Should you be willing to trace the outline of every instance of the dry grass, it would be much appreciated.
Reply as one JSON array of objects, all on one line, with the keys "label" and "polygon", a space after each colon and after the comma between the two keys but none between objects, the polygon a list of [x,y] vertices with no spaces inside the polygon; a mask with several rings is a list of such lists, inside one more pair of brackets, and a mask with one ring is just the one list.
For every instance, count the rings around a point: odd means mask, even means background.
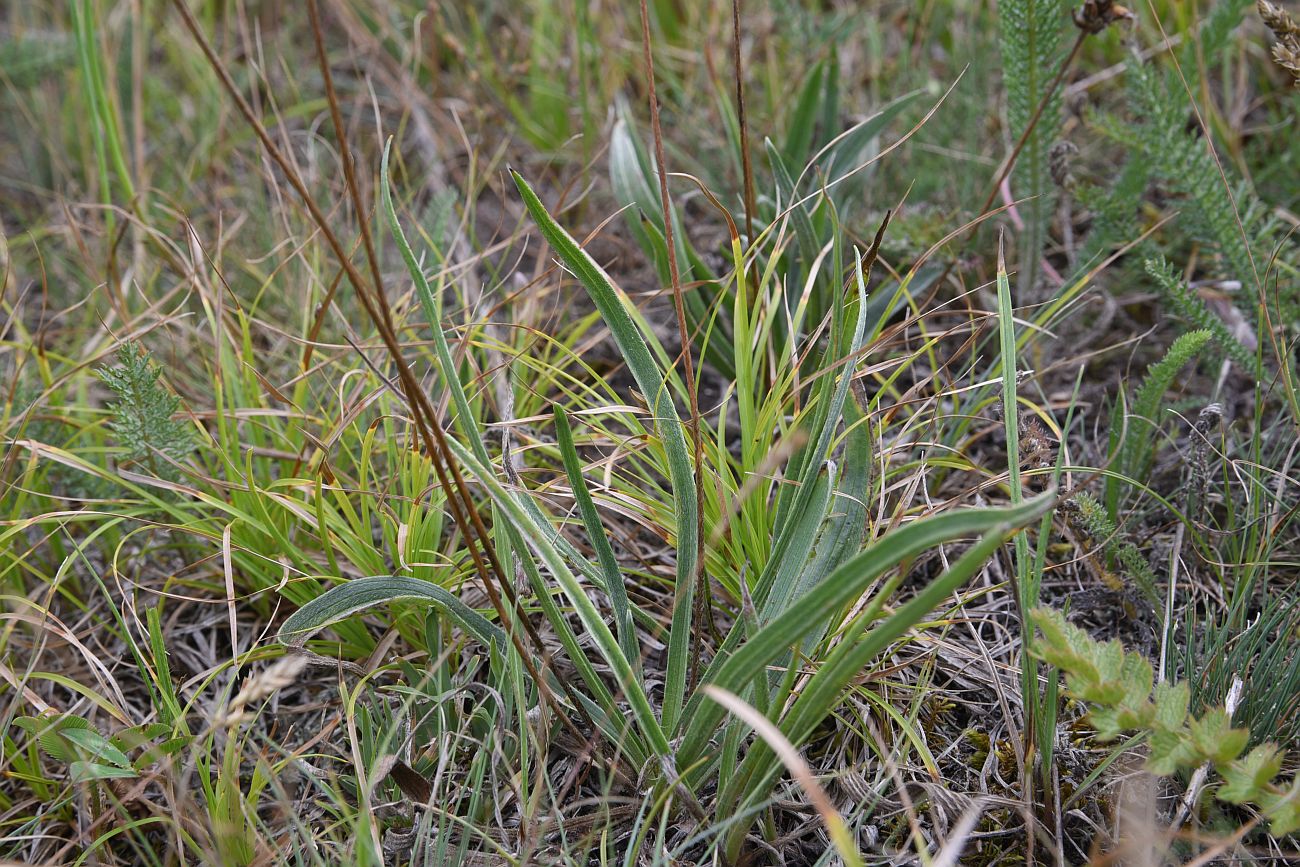
[{"label": "dry grass", "polygon": [[[1065,94],[1058,136],[1074,146],[1046,209],[1028,208],[1013,165],[1033,137],[1005,121],[995,15],[981,3],[789,4],[377,4],[331,0],[290,12],[269,5],[79,0],[66,9],[32,3],[0,17],[0,383],[0,837],[0,859],[41,864],[732,864],[1281,863],[1298,850],[1257,808],[1213,801],[1214,782],[1146,774],[1144,736],[1103,743],[1054,670],[1033,658],[1029,606],[1063,607],[1097,639],[1116,637],[1192,687],[1194,713],[1224,702],[1235,677],[1247,683],[1234,720],[1259,741],[1295,746],[1296,606],[1294,303],[1294,97],[1253,9],[1219,41],[1209,7],[1161,2],[1076,43],[1068,14],[1051,91]],[[1123,187],[1156,120],[1132,116],[1130,48],[1166,77],[1193,176],[1218,175],[1213,193],[1186,191],[1155,168]],[[1147,478],[1123,478],[1115,438],[1148,370],[1203,309],[1226,330],[1155,394]],[[109,404],[161,401],[179,395],[183,438],[127,433]],[[126,399],[95,375],[138,343],[162,374]],[[996,229],[1040,277],[1011,294]],[[1114,552],[1126,544],[1160,581],[1152,600]],[[344,598],[301,639],[280,639],[287,620]],[[1239,233],[1266,303],[1257,305],[1226,234]],[[1186,296],[1172,297],[1142,262],[1167,257]],[[1085,490],[1108,512],[1108,537],[1069,498]],[[821,611],[796,606],[855,580],[862,586]],[[1233,214],[1200,223],[1193,212],[1222,195]],[[420,580],[429,592],[364,583],[372,575]],[[566,255],[563,226],[604,273]],[[1025,252],[1037,213],[1046,213],[1042,250]],[[919,526],[939,528],[916,552],[900,547]],[[514,184],[510,167],[538,192],[540,216]],[[990,518],[952,531],[943,522],[958,513]],[[1123,18],[1112,4],[1088,3],[1084,15]],[[759,663],[724,683],[742,652]],[[871,115],[916,90],[876,127]]]}]

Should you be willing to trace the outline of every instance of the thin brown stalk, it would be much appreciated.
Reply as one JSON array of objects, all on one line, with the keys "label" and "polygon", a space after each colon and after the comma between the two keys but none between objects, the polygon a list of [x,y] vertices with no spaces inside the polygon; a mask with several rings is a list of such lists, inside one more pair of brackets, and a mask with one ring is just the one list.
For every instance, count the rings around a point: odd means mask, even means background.
[{"label": "thin brown stalk", "polygon": [[[1066,59],[1064,59],[1017,142],[993,179],[989,192],[975,219],[966,225],[970,226],[977,225],[980,220],[988,214],[1001,186],[1014,167],[1019,156],[1036,127],[1043,113],[1071,67],[1089,33],[1081,29]],[[955,262],[950,262],[935,285],[944,283],[954,267]]]},{"label": "thin brown stalk", "polygon": [[1061,63],[1055,75],[1014,147],[992,182],[990,190],[980,210],[980,215],[987,213],[997,195],[1002,183],[1007,178],[1037,125],[1043,113],[1072,65],[1089,34],[1081,29],[1066,59]]},{"label": "thin brown stalk", "polygon": [[[670,278],[679,333],[691,414],[690,427],[694,449],[694,477],[697,511],[696,605],[694,613],[697,634],[703,634],[702,626],[712,635],[715,631],[712,608],[704,566],[704,517],[702,496],[703,445],[700,433],[700,414],[691,344],[691,337],[685,316],[683,290],[676,254],[672,206],[668,185],[668,179],[656,87],[647,1],[640,0],[643,53],[646,67],[652,132],[662,208]],[[692,655],[688,692],[697,680],[699,655]]]},{"label": "thin brown stalk", "polygon": [[[354,288],[356,295],[374,324],[395,366],[420,440],[444,490],[453,519],[464,535],[471,558],[492,604],[504,623],[510,619],[495,586],[498,582],[514,604],[517,613],[521,613],[486,530],[448,447],[436,415],[401,353],[400,344],[386,317],[376,308],[365,280],[352,262],[315,199],[245,99],[183,0],[174,0],[174,4],[211,67],[272,160],[280,169],[303,203]],[[542,697],[555,711],[559,719],[577,734],[585,737],[554,698],[518,634],[511,629],[510,636]],[[519,619],[544,659],[544,645],[527,618],[520,615]],[[570,696],[579,712],[583,714],[582,705]],[[358,208],[358,218],[364,221],[364,210]],[[376,286],[373,291],[377,297],[381,293]]]},{"label": "thin brown stalk", "polygon": [[315,46],[331,116],[331,120],[336,132],[345,181],[354,209],[371,274],[376,298],[386,326],[390,331],[394,329],[370,229],[369,210],[364,208],[356,180],[354,164],[325,46],[322,27],[316,0],[308,0],[308,8]]},{"label": "thin brown stalk", "polygon": [[746,242],[752,244],[754,237],[752,216],[755,210],[755,194],[750,153],[745,99],[744,95],[741,47],[741,0],[733,0],[732,5],[733,31],[733,60],[740,139],[745,205]]},{"label": "thin brown stalk", "polygon": [[[547,658],[545,645],[525,613],[497,557],[491,538],[445,439],[438,415],[401,356],[389,348],[399,369],[413,417],[424,416],[426,444],[431,433],[435,447],[428,451],[443,490],[449,491],[448,503],[460,528],[490,600],[504,624],[509,619],[497,589],[506,596],[518,622],[522,624],[542,658]],[[329,67],[316,0],[308,0],[315,45],[343,161],[345,178],[359,224],[374,283],[372,287],[381,318],[366,300],[358,283],[353,282],[380,334],[387,333],[386,343],[399,347],[366,215],[354,174],[344,125]],[[517,648],[543,695],[550,692],[516,634]],[[561,680],[562,686],[575,707],[594,731],[594,726],[569,685]],[[567,725],[573,726],[561,708],[546,695],[548,701]],[[488,563],[485,569],[474,542],[481,546]],[[449,486],[443,463],[454,484]]]}]

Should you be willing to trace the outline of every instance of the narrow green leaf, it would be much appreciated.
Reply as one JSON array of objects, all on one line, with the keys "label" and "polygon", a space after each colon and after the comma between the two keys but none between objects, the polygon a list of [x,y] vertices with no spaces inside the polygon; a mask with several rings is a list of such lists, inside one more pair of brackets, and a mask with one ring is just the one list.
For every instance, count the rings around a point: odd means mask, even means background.
[{"label": "narrow green leaf", "polygon": [[558,403],[553,408],[557,439],[564,467],[582,518],[588,539],[595,551],[604,578],[605,588],[614,612],[620,646],[639,677],[640,653],[634,629],[624,579],[584,478],[567,415]]},{"label": "narrow green leaf", "polygon": [[336,586],[302,606],[283,623],[278,634],[279,642],[299,648],[314,633],[331,624],[374,606],[395,601],[413,601],[431,604],[450,617],[485,647],[499,642],[504,647],[508,642],[505,632],[444,588],[424,580],[402,576],[377,576],[351,580]]},{"label": "narrow green leaf", "polygon": [[[954,510],[910,523],[886,535],[835,570],[822,583],[792,605],[708,673],[705,679],[739,695],[755,673],[798,644],[825,611],[837,609],[858,597],[875,580],[901,562],[938,545],[959,538],[987,533],[1000,526],[1017,527],[1042,515],[1055,501],[1051,491],[1015,507]],[[678,766],[687,767],[699,758],[723,713],[719,710],[694,695],[683,719],[684,731],[678,755]]]},{"label": "narrow green leaf", "polygon": [[760,610],[759,624],[768,622],[785,609],[794,598],[797,580],[804,571],[831,501],[831,479],[835,472],[835,463],[828,461],[812,481],[811,492],[802,509],[793,514],[789,519],[788,539],[780,556],[772,559],[772,581]]},{"label": "narrow green leaf", "polygon": [[[845,346],[840,346],[833,340],[826,354],[826,365],[839,364],[836,377],[823,377],[819,389],[819,404],[810,433],[815,436],[811,445],[799,458],[804,471],[798,475],[798,487],[788,509],[777,509],[778,525],[770,559],[754,585],[754,599],[766,616],[781,609],[768,607],[768,598],[778,571],[792,553],[796,538],[811,545],[812,539],[804,539],[805,515],[811,509],[818,490],[818,476],[827,457],[842,414],[855,368],[853,362],[858,356],[866,330],[866,299],[865,280],[860,253],[856,258],[857,315],[852,335]],[[825,513],[824,507],[817,516],[818,522]],[[784,593],[786,602],[790,593],[787,589]],[[835,357],[841,351],[843,356]]]},{"label": "narrow green leaf", "polygon": [[[823,581],[832,571],[861,549],[866,527],[867,513],[866,503],[871,483],[871,464],[872,446],[869,428],[860,421],[861,413],[854,401],[848,401],[846,419],[849,425],[843,454],[844,466],[813,557],[800,576],[791,601],[797,600]],[[805,652],[811,650],[812,645],[821,638],[834,612],[825,612],[820,627],[809,634],[804,641]]]},{"label": "narrow green leaf", "polygon": [[884,106],[879,112],[866,118],[838,137],[833,144],[826,148],[813,159],[824,168],[832,198],[841,207],[850,201],[866,180],[866,172],[861,170],[861,166],[871,158],[876,147],[876,140],[887,124],[905,109],[922,92],[918,90],[899,97]]},{"label": "narrow green leaf", "polygon": [[786,126],[787,131],[783,161],[801,168],[807,158],[817,120],[818,110],[822,107],[823,83],[827,62],[823,60],[818,62],[808,74]]},{"label": "narrow green leaf", "polygon": [[674,504],[677,558],[676,580],[662,716],[664,728],[672,729],[679,718],[685,695],[687,665],[690,657],[694,590],[697,574],[699,541],[697,508],[698,498],[684,426],[673,403],[663,372],[655,363],[644,338],[625,306],[628,302],[605,272],[548,213],[543,204],[520,174],[511,172],[526,207],[549,244],[584,286],[617,343],[640,390],[653,407],[655,424],[667,456]]},{"label": "narrow green leaf", "polygon": [[553,540],[557,533],[551,525],[540,526],[533,521],[535,505],[527,492],[506,490],[490,469],[478,461],[469,450],[455,440],[449,440],[448,445],[469,476],[477,480],[500,509],[503,517],[513,523],[528,547],[544,564],[571,604],[585,631],[609,666],[618,685],[622,690],[650,749],[658,756],[667,756],[670,750],[668,740],[654,713],[647,696],[634,675],[631,665],[604,619],[564,559]]},{"label": "narrow green leaf", "polygon": [[382,204],[389,229],[416,288],[416,293],[433,336],[435,351],[439,360],[441,378],[452,399],[456,409],[455,423],[483,461],[489,461],[483,434],[479,429],[457,372],[458,368],[453,358],[442,326],[441,305],[417,260],[400,225],[392,198],[389,171],[389,158],[392,142],[391,136],[385,145],[381,161],[380,187]]},{"label": "narrow green leaf", "polygon": [[804,205],[796,204],[795,183],[786,164],[771,139],[765,139],[765,146],[773,170],[780,206],[783,210],[790,209],[790,216],[794,226],[800,254],[804,268],[810,268],[816,257],[820,248],[808,211]]},{"label": "narrow green leaf", "polygon": [[[947,599],[953,591],[970,579],[1017,528],[1034,520],[1051,506],[1052,498],[1040,496],[1026,505],[1037,505],[1039,511],[1021,511],[1014,524],[1010,522],[995,524],[946,571],[859,640],[855,636],[868,625],[864,615],[845,635],[835,651],[800,690],[791,709],[781,724],[781,731],[795,744],[802,744],[837,705],[847,684],[894,641]],[[780,761],[765,743],[755,743],[743,761],[732,782],[732,791],[719,796],[719,805],[728,811],[737,799],[762,800],[780,772]],[[744,829],[732,829],[730,843]]]}]

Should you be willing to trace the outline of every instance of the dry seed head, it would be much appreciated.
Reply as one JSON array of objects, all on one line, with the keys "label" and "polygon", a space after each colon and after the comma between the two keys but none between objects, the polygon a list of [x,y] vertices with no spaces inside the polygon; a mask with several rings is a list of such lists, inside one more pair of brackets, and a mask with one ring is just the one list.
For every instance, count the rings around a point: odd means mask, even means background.
[{"label": "dry seed head", "polygon": [[218,716],[216,725],[228,728],[234,728],[253,718],[254,714],[247,710],[248,706],[262,701],[279,690],[292,685],[309,662],[301,654],[283,657],[257,675],[247,680],[236,696],[231,701],[226,711]]},{"label": "dry seed head", "polygon": [[1258,0],[1257,6],[1260,15],[1266,25],[1280,40],[1290,36],[1300,36],[1300,25],[1280,6],[1267,0]]},{"label": "dry seed head", "polygon": [[1131,10],[1110,0],[1088,0],[1080,8],[1075,11],[1073,17],[1075,25],[1086,33],[1092,35],[1098,34],[1117,21],[1135,21],[1135,16]]},{"label": "dry seed head", "polygon": [[1194,424],[1190,458],[1188,462],[1193,484],[1189,486],[1189,501],[1186,511],[1188,515],[1199,515],[1206,506],[1210,473],[1209,469],[1211,445],[1209,434],[1219,423],[1222,417],[1222,407],[1218,402],[1209,404],[1201,410]]},{"label": "dry seed head", "polygon": [[1071,142],[1063,140],[1055,143],[1049,153],[1049,170],[1053,181],[1059,188],[1067,190],[1074,188],[1076,179],[1071,170],[1072,157],[1078,153],[1078,147]]},{"label": "dry seed head", "polygon": [[1281,67],[1291,74],[1295,82],[1295,86],[1300,87],[1300,39],[1291,40],[1275,43],[1272,50],[1273,60]]},{"label": "dry seed head", "polygon": [[1223,412],[1221,404],[1215,402],[1208,405],[1202,409],[1198,415],[1196,426],[1197,431],[1203,436],[1207,435],[1210,429],[1221,419]]},{"label": "dry seed head", "polygon": [[1291,75],[1297,87],[1300,87],[1300,24],[1280,5],[1264,0],[1258,0],[1257,8],[1262,19],[1278,40],[1272,47],[1272,55],[1275,63]]}]

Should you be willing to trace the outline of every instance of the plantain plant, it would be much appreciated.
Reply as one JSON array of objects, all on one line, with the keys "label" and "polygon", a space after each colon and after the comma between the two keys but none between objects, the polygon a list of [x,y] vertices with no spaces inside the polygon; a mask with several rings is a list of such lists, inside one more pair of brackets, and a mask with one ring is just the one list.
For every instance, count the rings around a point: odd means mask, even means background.
[{"label": "plantain plant", "polygon": [[[572,428],[562,408],[555,411],[558,445],[587,536],[597,555],[594,562],[569,543],[534,492],[502,480],[483,450],[472,417],[461,417],[465,437],[448,439],[461,468],[492,500],[497,547],[514,559],[534,590],[533,596],[578,673],[574,703],[564,712],[589,716],[600,739],[680,810],[711,796],[726,858],[739,859],[750,827],[779,778],[783,763],[764,740],[748,741],[748,729],[702,691],[713,686],[742,697],[761,712],[795,745],[806,744],[865,666],[977,572],[1015,531],[1047,513],[1053,501],[1049,492],[1005,508],[951,509],[878,533],[863,547],[864,512],[831,508],[831,491],[846,491],[858,502],[867,496],[870,466],[866,424],[849,392],[851,366],[819,378],[811,397],[818,410],[802,415],[806,445],[792,455],[784,472],[798,484],[786,486],[762,520],[769,528],[765,550],[749,575],[735,561],[721,565],[715,550],[707,566],[726,587],[727,579],[745,582],[735,592],[750,614],[738,618],[718,643],[691,620],[697,569],[707,565],[696,558],[696,498],[718,495],[695,487],[684,424],[675,406],[683,385],[661,361],[665,354],[626,296],[546,210],[532,188],[516,173],[514,179],[525,205],[563,265],[576,276],[602,315],[654,417],[650,448],[661,453],[671,488],[672,517],[668,524],[678,560],[671,620],[664,628],[651,613],[634,607],[625,588],[630,579],[616,560],[575,453]],[[433,582],[395,574],[345,581],[299,608],[282,626],[281,640],[300,647],[314,632],[377,604],[400,601],[428,604],[496,658],[519,652],[508,636],[518,622],[493,622]],[[865,274],[857,258],[851,303],[841,303],[825,358],[851,357],[870,331]],[[949,567],[892,611],[885,608],[908,573],[900,567],[939,544],[977,538]],[[635,625],[662,631],[667,653],[661,673],[643,671]],[[744,474],[709,465],[705,478],[734,485],[724,495],[734,503]],[[521,684],[528,703],[563,692],[558,682]],[[813,660],[815,672],[799,688],[791,655],[803,653]],[[441,371],[453,406],[462,406],[463,387],[453,369]],[[615,614],[609,623],[593,603],[593,590],[610,599]],[[758,440],[754,417],[742,412],[740,438]],[[391,199],[384,197],[389,227],[405,248]],[[833,460],[831,447],[839,437],[847,438],[842,460]],[[407,257],[417,288],[426,282],[413,258]],[[691,677],[692,659],[709,659],[698,676]],[[652,676],[665,679],[662,693],[652,688]],[[555,603],[557,592],[572,616]]]}]

